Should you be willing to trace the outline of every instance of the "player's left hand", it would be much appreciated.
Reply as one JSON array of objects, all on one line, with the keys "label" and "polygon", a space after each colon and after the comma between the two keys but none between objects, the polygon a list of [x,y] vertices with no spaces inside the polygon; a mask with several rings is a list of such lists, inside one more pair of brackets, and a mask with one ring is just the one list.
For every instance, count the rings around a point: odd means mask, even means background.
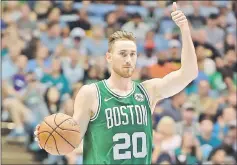
[{"label": "player's left hand", "polygon": [[182,11],[181,10],[177,10],[177,6],[176,2],[173,2],[173,12],[171,14],[173,20],[179,28],[183,29],[182,28],[188,27],[188,21],[186,17]]}]

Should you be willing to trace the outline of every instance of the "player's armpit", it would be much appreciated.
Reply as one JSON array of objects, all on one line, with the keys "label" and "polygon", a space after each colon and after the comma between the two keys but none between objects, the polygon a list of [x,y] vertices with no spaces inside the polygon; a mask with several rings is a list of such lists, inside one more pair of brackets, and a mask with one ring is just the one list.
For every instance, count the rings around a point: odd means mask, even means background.
[{"label": "player's armpit", "polygon": [[195,79],[197,75],[191,73],[189,74],[187,70],[185,73],[180,69],[179,70],[171,72],[163,78],[156,78],[149,80],[145,81],[142,83],[145,88],[146,89],[151,101],[152,109],[154,109],[154,108],[158,101],[159,101],[162,99],[170,97],[178,93],[184,89],[191,81]]},{"label": "player's armpit", "polygon": [[91,117],[91,113],[94,112],[94,108],[95,110],[98,103],[96,94],[97,92],[97,90],[94,84],[90,84],[92,85],[84,85],[80,90],[77,95],[75,99],[74,106],[74,113],[73,118],[78,124],[80,128],[81,135],[80,140],[82,140],[84,136],[86,131]]}]

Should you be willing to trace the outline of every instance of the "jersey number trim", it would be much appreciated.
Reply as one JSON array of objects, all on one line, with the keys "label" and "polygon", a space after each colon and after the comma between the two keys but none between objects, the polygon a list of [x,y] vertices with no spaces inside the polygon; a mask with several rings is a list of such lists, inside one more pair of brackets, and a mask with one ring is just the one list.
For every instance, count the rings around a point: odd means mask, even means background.
[{"label": "jersey number trim", "polygon": [[[122,139],[124,140],[124,143],[122,144],[118,144],[114,145],[113,150],[113,154],[114,160],[129,159],[131,159],[133,153],[133,157],[138,158],[144,158],[147,154],[146,138],[146,134],[143,132],[134,132],[130,138],[130,135],[127,133],[118,133],[113,136],[113,142],[116,142]],[[141,151],[138,151],[138,139],[141,139],[142,141]],[[131,138],[132,140],[132,152],[127,149],[131,146]],[[120,154],[120,150],[126,150],[125,152],[121,153]]]}]

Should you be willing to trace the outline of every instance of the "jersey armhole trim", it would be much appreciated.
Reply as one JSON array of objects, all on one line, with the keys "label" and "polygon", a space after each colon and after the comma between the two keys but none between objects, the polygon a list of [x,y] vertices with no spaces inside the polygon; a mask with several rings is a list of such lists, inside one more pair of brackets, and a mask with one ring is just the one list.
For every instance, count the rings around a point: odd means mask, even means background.
[{"label": "jersey armhole trim", "polygon": [[151,107],[152,109],[151,104],[151,102],[148,94],[146,90],[142,84],[139,84],[139,86],[140,86],[142,91],[144,92],[145,96],[147,99],[149,103],[150,108],[152,111]]},{"label": "jersey armhole trim", "polygon": [[97,89],[97,96],[99,99],[98,98],[99,102],[98,104],[97,111],[96,112],[90,120],[90,121],[94,121],[98,116],[101,108],[101,97],[99,88],[96,83],[95,85]]}]

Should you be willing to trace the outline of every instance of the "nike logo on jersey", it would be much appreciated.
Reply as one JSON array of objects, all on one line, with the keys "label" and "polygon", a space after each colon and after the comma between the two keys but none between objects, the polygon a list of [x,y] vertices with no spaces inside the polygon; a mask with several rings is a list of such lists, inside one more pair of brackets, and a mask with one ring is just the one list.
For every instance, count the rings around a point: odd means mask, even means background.
[{"label": "nike logo on jersey", "polygon": [[106,102],[112,99],[113,98],[115,97],[111,97],[109,98],[105,98],[104,101]]}]

